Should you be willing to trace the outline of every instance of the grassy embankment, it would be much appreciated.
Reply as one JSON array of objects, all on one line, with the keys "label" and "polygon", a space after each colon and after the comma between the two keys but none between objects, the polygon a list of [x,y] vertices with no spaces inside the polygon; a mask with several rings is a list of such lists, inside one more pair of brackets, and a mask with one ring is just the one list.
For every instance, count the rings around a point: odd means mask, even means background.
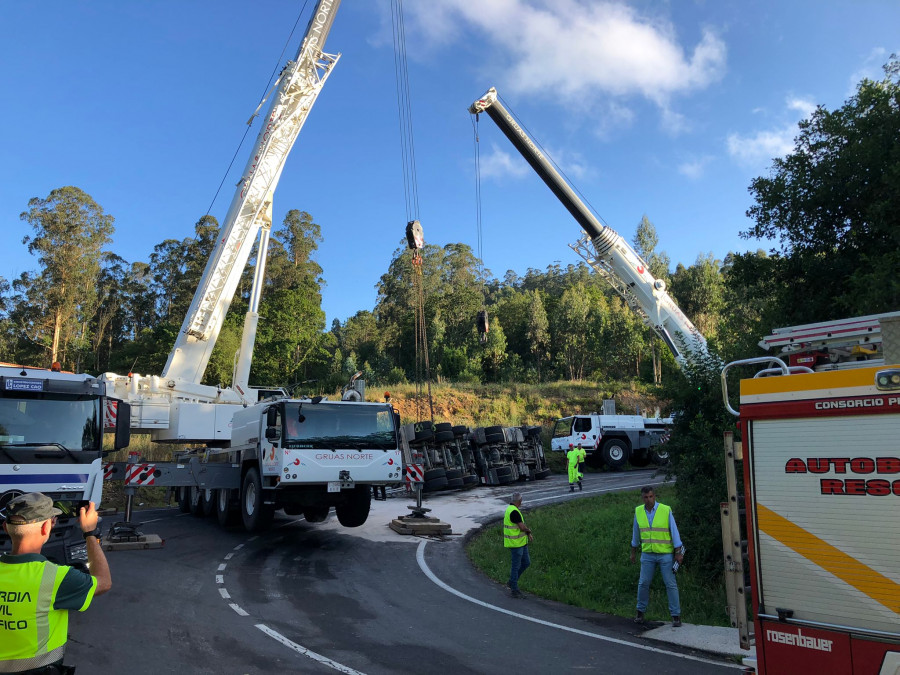
[{"label": "grassy embankment", "polygon": [[[638,491],[574,500],[525,512],[525,520],[536,536],[529,549],[532,565],[519,583],[522,590],[553,600],[599,612],[623,616],[634,616],[640,564],[629,564],[630,544],[634,507],[641,502]],[[712,585],[691,570],[689,550],[684,565],[677,575],[683,620],[690,623],[727,626],[725,593],[721,583]],[[467,552],[474,564],[492,579],[505,584],[509,576],[509,555],[502,543],[502,522],[487,527],[469,542]],[[650,590],[650,602],[646,615],[649,620],[668,621],[669,617],[665,588],[658,572]],[[656,492],[661,501],[677,510],[672,487],[660,487]]]}]

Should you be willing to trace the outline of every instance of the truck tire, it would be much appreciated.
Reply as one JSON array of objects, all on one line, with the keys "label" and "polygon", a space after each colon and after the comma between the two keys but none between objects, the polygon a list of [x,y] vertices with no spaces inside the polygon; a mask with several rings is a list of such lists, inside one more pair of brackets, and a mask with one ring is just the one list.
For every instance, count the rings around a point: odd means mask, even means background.
[{"label": "truck tire", "polygon": [[369,485],[356,485],[348,495],[348,499],[344,502],[335,506],[335,510],[338,520],[343,527],[359,527],[365,523],[369,514],[372,492]]},{"label": "truck tire", "polygon": [[215,513],[216,509],[216,497],[215,490],[209,489],[203,489],[200,496],[202,516],[209,517]]},{"label": "truck tire", "polygon": [[423,478],[425,482],[428,482],[437,479],[446,477],[446,470],[443,468],[436,468],[425,471]]},{"label": "truck tire", "polygon": [[435,441],[441,443],[448,442],[452,442],[455,437],[451,430],[443,430],[441,431],[436,431],[434,435]]},{"label": "truck tire", "polygon": [[469,433],[469,428],[465,426],[453,426],[452,431],[455,436],[463,436]]},{"label": "truck tire", "polygon": [[303,513],[304,517],[307,522],[314,523],[322,522],[326,520],[329,514],[330,508],[328,505],[318,505],[314,506],[308,506],[304,508]]},{"label": "truck tire", "polygon": [[545,479],[551,475],[552,471],[548,468],[536,472],[534,476],[535,480],[541,480]]},{"label": "truck tire", "polygon": [[201,517],[204,515],[203,508],[202,490],[197,486],[190,486],[189,491],[189,510],[191,514],[196,517]]},{"label": "truck tire", "polygon": [[237,509],[233,502],[232,495],[232,490],[226,489],[219,489],[215,491],[215,499],[216,515],[218,523],[223,527],[227,527],[236,524],[237,518]]},{"label": "truck tire", "polygon": [[512,477],[512,467],[508,465],[504,465],[496,468],[496,474],[498,478],[505,476]]},{"label": "truck tire", "polygon": [[453,481],[454,480],[462,477],[462,470],[458,469],[447,469],[446,472],[446,476],[449,481]]},{"label": "truck tire", "polygon": [[603,445],[602,452],[602,458],[605,464],[611,469],[618,469],[623,467],[628,461],[630,453],[627,441],[616,438],[608,439]]},{"label": "truck tire", "polygon": [[190,488],[187,486],[179,486],[177,489],[177,500],[179,508],[182,513],[190,513]]},{"label": "truck tire", "polygon": [[453,424],[449,423],[439,423],[434,425],[434,431],[437,432],[448,431],[452,431]]},{"label": "truck tire", "polygon": [[462,478],[464,485],[474,485],[480,482],[478,475],[469,473],[471,474],[465,474]]},{"label": "truck tire", "polygon": [[249,469],[245,475],[241,492],[241,516],[245,529],[250,532],[255,532],[263,529],[270,525],[274,516],[274,507],[265,504],[259,469],[254,466]]},{"label": "truck tire", "polygon": [[462,488],[465,484],[462,478],[448,479],[448,488],[453,489]]},{"label": "truck tire", "polygon": [[434,437],[434,427],[430,421],[422,421],[415,424],[414,429],[415,434],[413,439],[418,442],[430,440]]},{"label": "truck tire", "polygon": [[653,463],[659,466],[665,466],[669,464],[670,460],[670,454],[665,444],[658,444],[651,447],[648,451],[650,459]]},{"label": "truck tire", "polygon": [[441,477],[426,481],[424,484],[423,490],[426,492],[432,492],[437,491],[443,489],[447,487],[449,482],[445,475]]},{"label": "truck tire", "polygon": [[499,433],[489,433],[485,432],[485,444],[497,443],[501,443],[505,442],[505,437],[502,431]]}]

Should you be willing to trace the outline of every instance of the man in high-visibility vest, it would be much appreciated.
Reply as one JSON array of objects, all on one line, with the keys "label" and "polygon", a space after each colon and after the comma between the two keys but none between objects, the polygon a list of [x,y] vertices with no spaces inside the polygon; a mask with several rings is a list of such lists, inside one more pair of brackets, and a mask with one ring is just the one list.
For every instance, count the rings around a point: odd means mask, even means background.
[{"label": "man in high-visibility vest", "polygon": [[579,453],[578,465],[578,485],[580,491],[584,488],[582,484],[584,476],[584,464],[586,460],[586,451],[583,446],[582,443],[578,443],[577,449]]},{"label": "man in high-visibility vest", "polygon": [[574,492],[576,483],[580,486],[580,476],[578,468],[581,455],[579,450],[577,449],[570,442],[568,452],[566,453],[568,477],[570,489],[570,492]]},{"label": "man in high-visibility vest", "polygon": [[0,673],[18,673],[65,674],[74,672],[74,668],[62,665],[67,639],[68,610],[85,611],[94,597],[107,592],[111,587],[111,578],[108,564],[99,542],[98,515],[94,503],[80,509],[77,518],[84,536],[91,573],[83,572],[75,568],[51,563],[40,552],[62,510],[55,507],[52,498],[40,493],[28,493],[12,500],[7,504],[4,528],[11,540],[13,551],[0,557],[0,604],[4,608],[0,620]]},{"label": "man in high-visibility vest", "polygon": [[510,549],[511,561],[510,578],[507,584],[513,598],[523,598],[524,594],[518,589],[518,581],[521,576],[530,565],[530,558],[527,544],[534,539],[532,532],[526,525],[520,509],[522,502],[522,497],[521,493],[516,492],[511,495],[510,503],[505,512],[503,522],[504,547]]},{"label": "man in high-visibility vest", "polygon": [[634,622],[644,623],[644,616],[649,600],[649,588],[657,567],[659,567],[666,587],[669,607],[673,627],[681,627],[681,614],[679,594],[673,566],[673,557],[680,565],[683,559],[682,543],[671,508],[656,501],[653,487],[646,486],[641,489],[642,504],[635,509],[630,559],[634,564],[636,550],[641,549],[641,568],[637,596],[637,610]]}]

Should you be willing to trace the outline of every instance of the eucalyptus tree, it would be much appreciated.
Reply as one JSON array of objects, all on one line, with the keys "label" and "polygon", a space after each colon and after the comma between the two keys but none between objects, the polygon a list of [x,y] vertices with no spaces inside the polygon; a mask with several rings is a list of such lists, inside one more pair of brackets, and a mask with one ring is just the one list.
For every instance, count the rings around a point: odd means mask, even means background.
[{"label": "eucalyptus tree", "polygon": [[114,219],[86,193],[73,185],[54,189],[46,198],[32,198],[20,218],[32,226],[33,234],[23,238],[29,252],[37,257],[41,269],[37,275],[19,277],[18,293],[28,301],[41,300],[37,316],[33,313],[25,328],[31,343],[43,346],[48,361],[59,361],[69,367],[74,367],[78,351],[91,343],[87,326],[96,309],[98,277],[101,257],[114,231]]}]

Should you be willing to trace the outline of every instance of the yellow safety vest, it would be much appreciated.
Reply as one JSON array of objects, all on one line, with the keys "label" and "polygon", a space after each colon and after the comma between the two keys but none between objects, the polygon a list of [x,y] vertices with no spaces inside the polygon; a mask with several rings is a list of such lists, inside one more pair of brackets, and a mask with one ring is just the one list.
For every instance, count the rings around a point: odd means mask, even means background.
[{"label": "yellow safety vest", "polygon": [[[68,610],[57,610],[53,609],[59,587],[68,571],[68,567],[56,565],[45,560],[19,563],[0,563],[0,672],[16,672],[49,665],[63,658],[67,637]],[[93,588],[85,601],[85,605],[89,604],[93,594]]]},{"label": "yellow safety vest", "polygon": [[567,456],[568,464],[567,468],[568,472],[569,482],[575,482],[578,478],[579,473],[578,469],[578,465],[580,461],[580,454],[578,450],[573,448],[567,452]]},{"label": "yellow safety vest", "polygon": [[646,508],[642,505],[636,508],[635,515],[640,533],[642,552],[659,553],[673,553],[674,549],[669,524],[669,519],[671,508],[658,502],[652,525],[648,520]]},{"label": "yellow safety vest", "polygon": [[[504,547],[509,548],[517,548],[527,545],[528,539],[527,534],[522,531],[517,524],[512,523],[510,515],[514,512],[518,512],[521,517],[522,513],[516,506],[511,504],[507,508],[504,515],[503,527],[504,539]],[[524,525],[524,516],[522,522]]]}]

